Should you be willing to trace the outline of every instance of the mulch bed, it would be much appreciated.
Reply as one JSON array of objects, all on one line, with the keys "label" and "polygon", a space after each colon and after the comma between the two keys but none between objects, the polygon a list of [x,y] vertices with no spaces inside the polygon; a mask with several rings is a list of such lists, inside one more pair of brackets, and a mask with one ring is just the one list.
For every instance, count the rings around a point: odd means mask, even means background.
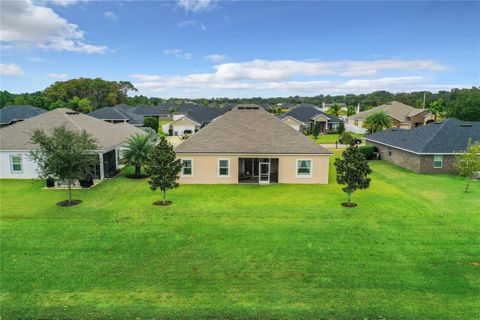
[{"label": "mulch bed", "polygon": [[58,206],[63,207],[68,207],[77,205],[83,202],[82,201],[82,200],[75,199],[71,201],[67,200],[61,201],[57,203]]},{"label": "mulch bed", "polygon": [[344,207],[351,208],[358,206],[356,205],[358,204],[351,202],[350,205],[346,202],[344,202],[340,204]]},{"label": "mulch bed", "polygon": [[169,200],[165,201],[165,203],[164,203],[161,201],[157,201],[153,202],[153,205],[160,206],[166,206],[171,205],[174,203],[171,201],[167,201]]},{"label": "mulch bed", "polygon": [[138,176],[133,174],[126,175],[127,178],[132,179],[144,179],[150,177],[147,175],[142,175]]}]

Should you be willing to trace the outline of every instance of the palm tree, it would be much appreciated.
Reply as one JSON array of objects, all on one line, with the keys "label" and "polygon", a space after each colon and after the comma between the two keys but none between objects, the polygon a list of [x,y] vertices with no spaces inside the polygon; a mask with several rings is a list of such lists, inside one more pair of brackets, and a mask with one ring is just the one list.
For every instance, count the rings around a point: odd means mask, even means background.
[{"label": "palm tree", "polygon": [[392,125],[392,118],[384,111],[379,111],[371,114],[367,116],[364,123],[364,127],[368,129],[370,133],[374,133],[382,130],[386,128],[390,128]]},{"label": "palm tree", "polygon": [[150,136],[148,135],[136,134],[128,139],[126,142],[126,146],[123,151],[123,155],[125,163],[131,165],[135,166],[135,177],[141,177],[141,168],[144,163],[148,160],[153,149],[154,145]]},{"label": "palm tree", "polygon": [[337,117],[338,117],[341,111],[341,106],[338,105],[334,103],[334,104],[329,107],[328,112],[328,113]]}]

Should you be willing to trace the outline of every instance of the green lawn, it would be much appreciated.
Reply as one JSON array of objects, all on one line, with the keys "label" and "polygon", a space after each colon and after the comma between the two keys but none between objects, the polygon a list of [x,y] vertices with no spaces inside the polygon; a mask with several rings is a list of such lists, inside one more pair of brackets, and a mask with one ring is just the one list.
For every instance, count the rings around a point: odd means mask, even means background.
[{"label": "green lawn", "polygon": [[[336,140],[337,142],[339,138],[339,134],[335,133],[331,133],[333,134],[328,134],[320,135],[315,141],[320,144],[335,144]],[[366,135],[351,133],[352,136],[355,137],[359,138],[363,140],[363,137]],[[314,140],[313,135],[310,135],[310,138]]]},{"label": "green lawn", "polygon": [[207,318],[310,319],[479,319],[480,312],[480,183],[473,184],[469,194],[463,194],[464,181],[459,177],[448,175],[418,175],[383,162],[372,162],[373,180],[370,190],[354,193],[353,200],[360,206],[350,210],[339,205],[345,198],[338,185],[284,185],[182,186],[167,195],[175,204],[170,207],[155,207],[150,204],[162,195],[150,191],[145,180],[130,180],[122,177],[102,183],[93,189],[74,191],[74,197],[85,200],[80,206],[60,209],[55,203],[65,198],[65,191],[42,190],[43,181],[0,181],[1,211],[1,318],[140,319],[168,318],[177,319]]}]

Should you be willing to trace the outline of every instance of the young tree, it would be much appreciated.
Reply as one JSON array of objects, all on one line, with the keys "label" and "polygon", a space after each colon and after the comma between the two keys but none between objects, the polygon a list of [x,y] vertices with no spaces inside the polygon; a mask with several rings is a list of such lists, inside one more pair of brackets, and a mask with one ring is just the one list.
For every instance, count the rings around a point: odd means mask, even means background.
[{"label": "young tree", "polygon": [[344,131],[345,133],[345,125],[343,121],[340,121],[340,122],[337,128],[337,133],[341,135]]},{"label": "young tree", "polygon": [[176,158],[176,154],[171,144],[162,136],[153,151],[151,156],[148,161],[147,172],[150,176],[149,182],[151,191],[159,189],[163,192],[163,197],[162,204],[166,205],[166,191],[170,189],[177,188],[179,185],[177,181],[179,179],[179,175],[182,169],[182,164],[181,160]]},{"label": "young tree", "polygon": [[154,146],[153,142],[152,137],[147,134],[137,134],[132,136],[126,141],[126,145],[123,151],[123,157],[126,164],[133,165],[135,169],[134,177],[137,178],[141,177],[141,166],[147,162],[153,150]]},{"label": "young tree", "polygon": [[151,128],[157,132],[158,132],[159,128],[159,118],[157,117],[150,116],[144,118],[144,126],[147,127]]},{"label": "young tree", "polygon": [[438,117],[439,116],[445,113],[445,107],[442,100],[440,99],[435,101],[431,102],[427,109],[434,115],[434,122],[436,122]]},{"label": "young tree", "polygon": [[480,142],[478,141],[474,143],[470,140],[467,147],[464,152],[456,156],[456,161],[454,165],[459,172],[459,174],[467,179],[467,183],[465,188],[465,192],[468,193],[470,183],[475,177],[475,176],[480,174]]},{"label": "young tree", "polygon": [[312,129],[312,134],[315,140],[317,139],[320,133],[320,124],[319,122],[315,122]]},{"label": "young tree", "polygon": [[364,127],[367,128],[370,133],[374,133],[382,130],[386,128],[390,128],[392,125],[392,120],[390,116],[384,111],[377,111],[367,116],[365,120]]},{"label": "young tree", "polygon": [[38,149],[30,153],[30,157],[37,163],[41,175],[45,177],[49,176],[53,176],[67,182],[68,186],[68,199],[64,205],[73,205],[79,203],[72,200],[72,195],[71,188],[75,179],[84,179],[90,176],[93,168],[99,161],[98,157],[94,151],[98,149],[94,138],[85,131],[79,132],[70,130],[63,125],[53,129],[53,133],[49,136],[42,130],[35,130],[31,138],[32,143],[38,146]]},{"label": "young tree", "polygon": [[353,105],[348,105],[347,108],[347,116],[351,116],[355,114],[356,114],[356,107]]},{"label": "young tree", "polygon": [[350,146],[345,150],[340,158],[335,159],[334,163],[336,170],[336,182],[346,186],[341,189],[348,194],[348,199],[347,206],[351,208],[351,194],[358,189],[365,189],[369,187],[371,179],[367,177],[372,171],[369,166],[367,161],[362,153],[358,149],[356,146]]}]

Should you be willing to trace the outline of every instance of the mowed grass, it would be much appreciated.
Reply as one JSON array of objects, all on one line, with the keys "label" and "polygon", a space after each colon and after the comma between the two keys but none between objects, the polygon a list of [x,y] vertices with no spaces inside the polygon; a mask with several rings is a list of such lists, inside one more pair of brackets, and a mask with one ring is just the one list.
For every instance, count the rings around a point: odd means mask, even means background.
[{"label": "mowed grass", "polygon": [[[327,134],[319,135],[317,139],[315,141],[320,144],[334,144],[338,141],[339,137],[339,134],[335,133],[330,133],[332,134]],[[363,141],[363,139],[364,135],[352,133],[350,133],[352,136],[360,139]],[[313,135],[310,135],[310,137],[313,141]]]},{"label": "mowed grass", "polygon": [[450,175],[417,175],[384,162],[371,162],[373,171],[371,189],[354,193],[353,199],[360,207],[349,209],[339,206],[345,196],[334,182],[327,185],[213,185],[182,186],[167,195],[175,204],[169,207],[157,207],[150,204],[162,196],[149,190],[146,180],[130,180],[123,177],[104,182],[92,189],[74,191],[74,196],[85,201],[77,207],[59,208],[55,203],[66,198],[66,191],[42,190],[42,181],[1,181],[1,310],[1,318],[137,319],[250,318],[269,319],[480,319],[480,183],[473,184],[469,194],[463,193],[464,179]]}]

